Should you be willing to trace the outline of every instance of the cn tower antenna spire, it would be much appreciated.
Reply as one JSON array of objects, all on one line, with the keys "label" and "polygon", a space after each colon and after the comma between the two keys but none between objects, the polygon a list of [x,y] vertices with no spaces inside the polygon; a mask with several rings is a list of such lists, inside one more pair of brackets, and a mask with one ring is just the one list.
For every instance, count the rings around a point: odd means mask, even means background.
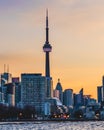
[{"label": "cn tower antenna spire", "polygon": [[46,17],[48,17],[48,9],[46,9]]},{"label": "cn tower antenna spire", "polygon": [[49,41],[49,34],[48,21],[48,9],[46,9],[46,42],[48,45]]}]

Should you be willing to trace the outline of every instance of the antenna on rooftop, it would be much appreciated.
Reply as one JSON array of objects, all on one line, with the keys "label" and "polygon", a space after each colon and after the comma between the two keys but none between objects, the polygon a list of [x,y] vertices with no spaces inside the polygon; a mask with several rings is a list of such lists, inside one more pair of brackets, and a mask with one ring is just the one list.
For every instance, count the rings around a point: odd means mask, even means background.
[{"label": "antenna on rooftop", "polygon": [[6,71],[6,64],[4,64],[4,74]]},{"label": "antenna on rooftop", "polygon": [[9,63],[7,66],[7,73],[9,73]]}]

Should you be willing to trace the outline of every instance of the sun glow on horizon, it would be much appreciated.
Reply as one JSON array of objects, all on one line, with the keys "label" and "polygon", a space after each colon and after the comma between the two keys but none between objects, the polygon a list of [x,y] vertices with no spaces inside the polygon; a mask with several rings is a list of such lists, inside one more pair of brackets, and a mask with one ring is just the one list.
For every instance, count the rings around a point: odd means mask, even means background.
[{"label": "sun glow on horizon", "polygon": [[91,0],[84,1],[78,0],[74,0],[68,1],[64,0],[42,1],[43,0],[37,1],[17,0],[19,1],[5,0],[6,1],[1,0],[0,3],[0,64],[0,71],[2,74],[4,64],[9,64],[10,68],[10,72],[14,76],[18,76],[22,73],[30,72],[31,73],[42,73],[44,76],[45,66],[45,57],[42,48],[45,42],[45,10],[48,6],[49,12],[49,41],[53,48],[53,49],[50,55],[50,59],[51,75],[53,79],[53,87],[54,89],[57,83],[57,79],[60,78],[63,89],[72,88],[74,92],[78,92],[83,86],[85,94],[90,94],[96,98],[97,92],[97,87],[102,85],[101,81],[104,74],[104,23],[104,14],[103,16],[104,8],[104,1],[102,0],[99,1],[95,0],[89,1]]}]

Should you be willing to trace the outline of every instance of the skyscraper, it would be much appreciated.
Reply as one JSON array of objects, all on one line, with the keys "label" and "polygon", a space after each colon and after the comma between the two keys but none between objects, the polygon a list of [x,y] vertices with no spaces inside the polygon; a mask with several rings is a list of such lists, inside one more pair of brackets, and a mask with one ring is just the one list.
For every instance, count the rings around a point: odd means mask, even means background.
[{"label": "skyscraper", "polygon": [[102,77],[102,85],[97,87],[97,94],[98,102],[99,102],[103,101],[104,103],[104,74]]},{"label": "skyscraper", "polygon": [[59,90],[59,98],[62,103],[63,103],[63,91],[60,81],[60,79],[58,79],[58,82],[56,86],[56,90]]},{"label": "skyscraper", "polygon": [[21,74],[21,106],[24,107],[28,105],[34,107],[35,107],[35,110],[38,111],[36,112],[41,114],[44,113],[44,104],[47,97],[46,94],[47,85],[47,81],[46,77],[41,75],[42,74],[36,74],[32,73],[34,74],[28,73],[30,74]]},{"label": "skyscraper", "polygon": [[97,89],[97,95],[98,103],[101,103],[103,100],[103,93],[102,88],[103,90],[102,86],[98,86]]},{"label": "skyscraper", "polygon": [[102,78],[102,86],[104,86],[104,75]]},{"label": "skyscraper", "polygon": [[50,77],[50,65],[49,56],[49,52],[51,52],[52,48],[52,47],[49,43],[49,34],[48,21],[48,9],[46,12],[46,41],[43,47],[43,51],[46,53],[46,57],[44,58],[46,58],[45,65],[45,75],[46,77]]},{"label": "skyscraper", "polygon": [[2,75],[1,73],[1,86],[2,86],[7,83],[10,83],[12,79],[12,75],[10,73],[6,72],[5,71]]},{"label": "skyscraper", "polygon": [[4,85],[2,90],[4,95],[4,103],[9,105],[10,106],[15,106],[15,88],[14,84],[10,83]]},{"label": "skyscraper", "polygon": [[84,101],[83,94],[83,88],[81,88],[81,90],[79,92],[81,99],[81,105],[84,105]]},{"label": "skyscraper", "polygon": [[64,91],[63,98],[63,104],[66,106],[73,106],[73,90],[71,89],[67,89]]},{"label": "skyscraper", "polygon": [[80,106],[83,106],[84,105],[84,101],[83,88],[79,91],[79,93],[78,94],[74,94],[74,106],[78,106],[76,107]]},{"label": "skyscraper", "polygon": [[15,88],[14,84],[10,83],[9,83],[5,85],[7,86],[7,91],[8,101],[8,105],[11,106],[15,106]]},{"label": "skyscraper", "polygon": [[21,99],[21,84],[19,80],[19,77],[13,77],[12,80],[13,85],[14,83],[15,89],[15,106],[19,106]]}]

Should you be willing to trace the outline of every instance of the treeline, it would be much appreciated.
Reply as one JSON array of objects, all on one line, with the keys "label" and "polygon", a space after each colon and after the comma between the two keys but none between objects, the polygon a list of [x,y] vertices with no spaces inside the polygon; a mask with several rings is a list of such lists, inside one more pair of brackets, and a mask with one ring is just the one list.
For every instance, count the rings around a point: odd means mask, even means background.
[{"label": "treeline", "polygon": [[22,109],[23,108],[12,107],[14,106],[8,106],[1,104],[0,105],[0,121],[15,120],[27,119],[31,119],[35,118],[35,114],[36,114],[35,110],[36,109],[30,106],[26,106]]}]

